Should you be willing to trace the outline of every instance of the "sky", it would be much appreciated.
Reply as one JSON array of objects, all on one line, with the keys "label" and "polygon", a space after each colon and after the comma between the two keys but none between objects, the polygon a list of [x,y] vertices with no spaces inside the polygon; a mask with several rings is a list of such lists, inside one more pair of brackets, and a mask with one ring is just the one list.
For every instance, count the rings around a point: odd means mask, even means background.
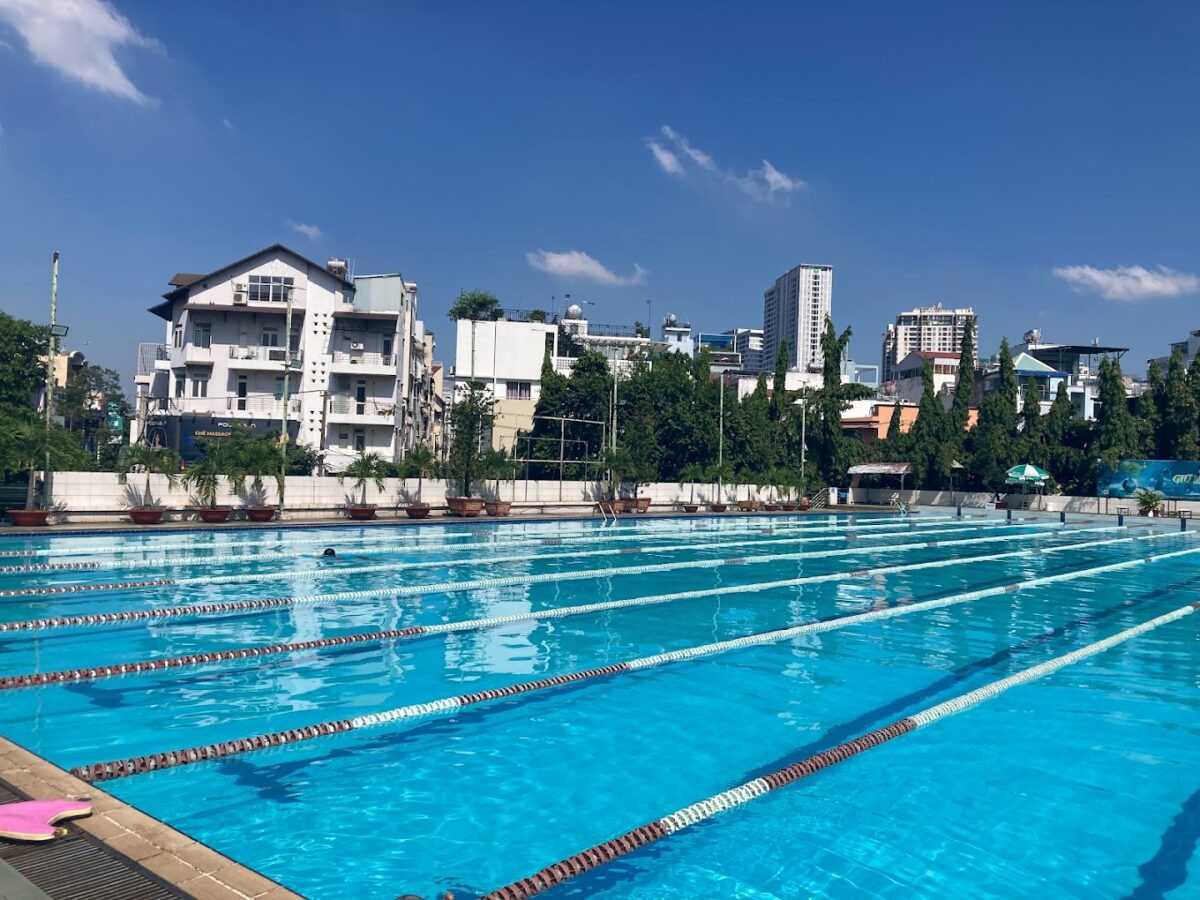
[{"label": "sky", "polygon": [[398,271],[419,283],[419,313],[439,337],[439,357],[453,362],[453,329],[445,311],[461,289],[484,288],[510,307],[561,309],[567,292],[598,322],[625,323],[674,313],[703,331],[762,326],[762,291],[801,261],[834,265],[833,319],[852,328],[851,357],[878,364],[882,329],[902,310],[935,302],[976,308],[984,354],[1036,327],[1051,341],[1128,345],[1125,370],[1136,373],[1200,323],[1194,311],[1200,291],[1200,117],[1200,7],[1192,3],[576,3],[158,2],[154,0],[0,0],[0,309],[41,322],[47,319],[51,252],[61,250],[59,317],[89,360],[132,375],[138,341],[162,341],[162,322],[148,313],[175,271],[208,272],[278,241],[316,260],[345,255],[359,274]]}]

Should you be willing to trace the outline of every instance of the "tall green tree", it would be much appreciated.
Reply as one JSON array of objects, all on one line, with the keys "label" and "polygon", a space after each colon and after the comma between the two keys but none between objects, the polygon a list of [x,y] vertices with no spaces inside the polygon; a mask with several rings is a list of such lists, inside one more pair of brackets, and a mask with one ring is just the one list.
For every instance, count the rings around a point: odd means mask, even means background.
[{"label": "tall green tree", "polygon": [[975,360],[974,327],[972,320],[967,320],[959,350],[960,356],[954,395],[950,411],[950,421],[956,440],[961,443],[969,420],[969,412],[975,389]]},{"label": "tall green tree", "polygon": [[808,456],[816,472],[825,484],[843,483],[852,454],[861,450],[861,443],[853,443],[843,434],[841,423],[842,413],[850,401],[869,395],[869,391],[859,384],[841,384],[842,361],[852,333],[849,327],[838,334],[831,319],[827,315],[821,339],[822,361],[822,387],[814,393],[813,402],[809,404]]},{"label": "tall green tree", "polygon": [[1020,462],[1027,462],[1045,468],[1049,465],[1049,455],[1040,403],[1040,389],[1033,377],[1026,380],[1021,413],[1020,448]]},{"label": "tall green tree", "polygon": [[1192,460],[1197,458],[1198,452],[1197,429],[1197,409],[1195,397],[1188,384],[1182,353],[1177,350],[1172,356],[1163,385],[1160,404],[1159,447],[1160,458],[1174,460]]},{"label": "tall green tree", "polygon": [[1137,456],[1139,448],[1138,429],[1128,409],[1124,380],[1119,361],[1103,359],[1098,371],[1098,399],[1100,406],[1095,427],[1095,436],[1091,449],[1094,456],[1100,458],[1109,466],[1115,468],[1121,458]]},{"label": "tall green tree", "polygon": [[947,414],[942,402],[934,390],[933,369],[930,361],[925,359],[922,370],[923,391],[918,411],[918,416],[912,430],[910,458],[914,468],[914,482],[924,489],[938,489],[947,482],[949,475],[949,460],[944,452],[948,429]]},{"label": "tall green tree", "polygon": [[35,394],[45,382],[45,359],[48,343],[48,328],[15,318],[0,311],[0,406],[12,409],[29,409]]},{"label": "tall green tree", "polygon": [[978,422],[971,434],[970,445],[972,460],[970,480],[976,487],[991,491],[1003,490],[1006,470],[1016,463],[1014,456],[1017,434],[1017,406],[1018,400],[1017,379],[1008,340],[1004,338],[1001,343],[994,389],[986,393],[981,403]]},{"label": "tall green tree", "polygon": [[1159,409],[1163,401],[1163,381],[1157,364],[1152,361],[1148,366],[1146,388],[1137,400],[1134,424],[1135,432],[1133,455],[1145,458],[1157,458],[1159,454],[1160,428],[1161,419]]},{"label": "tall green tree", "polygon": [[448,458],[448,469],[459,485],[462,497],[470,497],[472,487],[479,475],[484,437],[494,420],[494,401],[482,382],[470,381],[463,387],[451,409],[449,419],[452,435]]}]

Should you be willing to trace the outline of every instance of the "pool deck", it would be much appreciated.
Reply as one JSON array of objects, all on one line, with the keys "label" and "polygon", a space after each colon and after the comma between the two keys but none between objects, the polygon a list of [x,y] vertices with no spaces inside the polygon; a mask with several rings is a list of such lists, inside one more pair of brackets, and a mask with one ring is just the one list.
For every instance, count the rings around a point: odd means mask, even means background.
[{"label": "pool deck", "polygon": [[0,897],[27,900],[112,897],[116,900],[150,900],[173,897],[191,897],[200,900],[302,900],[301,896],[70,774],[37,755],[0,736],[0,802],[12,799],[47,799],[69,797],[91,797],[93,814],[67,823],[64,835],[48,842],[29,843],[0,840]]}]

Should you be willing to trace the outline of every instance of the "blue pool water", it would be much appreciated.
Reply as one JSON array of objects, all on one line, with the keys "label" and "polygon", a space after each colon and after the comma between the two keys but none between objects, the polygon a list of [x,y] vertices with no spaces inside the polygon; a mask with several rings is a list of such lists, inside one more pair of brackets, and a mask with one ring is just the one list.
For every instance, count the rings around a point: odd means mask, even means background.
[{"label": "blue pool water", "polygon": [[[755,592],[737,592],[390,643],[373,643],[0,692],[0,733],[66,767],[240,738],[479,691],[826,618],[1073,571],[1070,581],[477,705],[458,711],[107,782],[110,792],[311,898],[479,895],[606,839],[820,750],[1183,605],[1200,596],[1200,551],[1117,572],[1089,574],[1097,566],[1196,547],[1191,534],[1133,541],[1143,530],[1078,531],[1087,523],[1018,528],[997,519],[961,521],[924,514],[915,517],[793,518],[654,519],[610,528],[584,522],[66,536],[0,540],[0,548],[50,552],[0,563],[122,562],[120,568],[0,574],[0,589],[218,576],[221,582],[0,599],[0,621],[380,589],[382,596],[228,614],[0,634],[0,677],[543,610],[557,607],[946,560],[955,565],[876,573]],[[659,897],[1199,897],[1200,729],[1197,617],[1188,617],[782,789],[567,883],[547,896]],[[982,561],[975,557],[1116,540],[1100,546]],[[444,591],[444,584],[512,577],[519,583]],[[668,571],[621,576],[622,567],[681,563]],[[435,565],[354,573],[355,568],[425,561]],[[681,564],[732,557],[748,560],[713,568]],[[204,557],[254,554],[255,559],[209,564]],[[298,577],[244,581],[264,573]]]}]

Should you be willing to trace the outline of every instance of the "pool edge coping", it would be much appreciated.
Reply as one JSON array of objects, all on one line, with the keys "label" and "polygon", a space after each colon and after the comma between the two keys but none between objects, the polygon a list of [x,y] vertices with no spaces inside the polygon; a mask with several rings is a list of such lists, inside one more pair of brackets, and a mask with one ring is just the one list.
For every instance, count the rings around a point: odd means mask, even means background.
[{"label": "pool edge coping", "polygon": [[18,792],[34,799],[48,799],[66,797],[90,797],[93,808],[92,815],[71,821],[71,826],[96,840],[109,852],[189,896],[199,895],[214,900],[304,900],[301,896],[272,879],[231,859],[203,843],[93,785],[79,779],[39,755],[0,735],[0,778]]}]

